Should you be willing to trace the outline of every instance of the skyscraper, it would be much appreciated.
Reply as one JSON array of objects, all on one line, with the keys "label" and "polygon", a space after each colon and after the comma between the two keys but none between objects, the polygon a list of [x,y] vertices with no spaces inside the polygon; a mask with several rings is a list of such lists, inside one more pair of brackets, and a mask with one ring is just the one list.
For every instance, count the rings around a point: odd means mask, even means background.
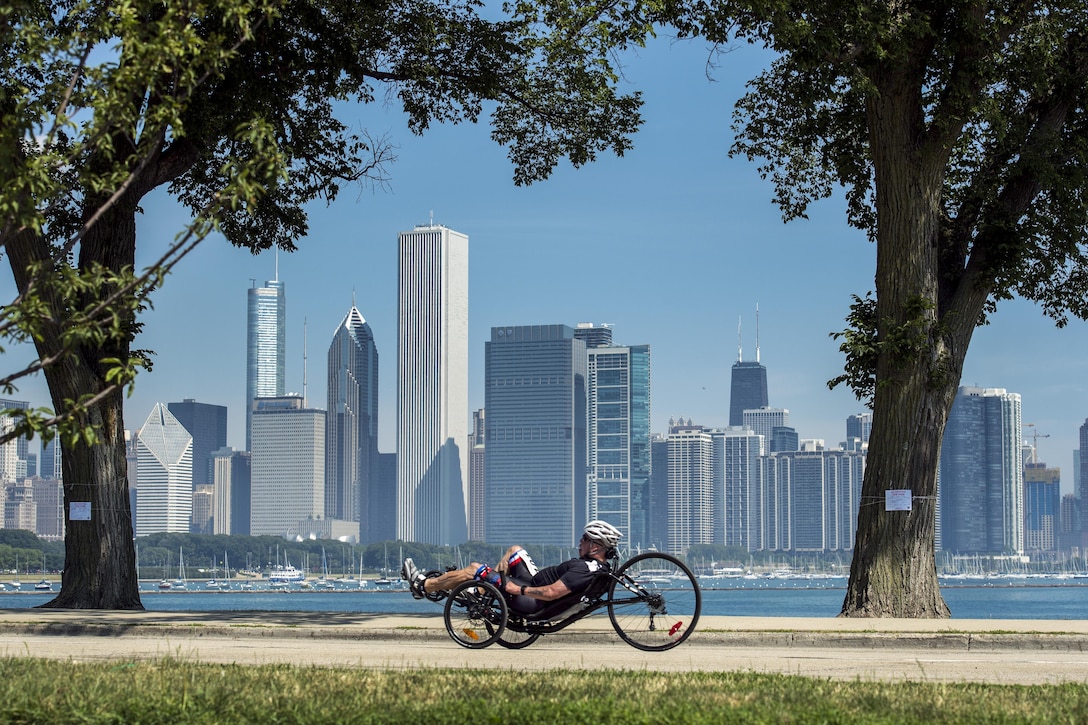
[{"label": "skyscraper", "polygon": [[62,457],[60,441],[55,437],[47,443],[42,442],[39,474],[42,478],[58,480],[62,479]]},{"label": "skyscraper", "polygon": [[944,550],[954,553],[1022,553],[1024,549],[1023,469],[1021,461],[1021,400],[1019,395],[1000,388],[961,387],[954,401],[945,431],[940,460],[939,490],[942,544]]},{"label": "skyscraper", "polygon": [[714,520],[715,516],[715,461],[713,440],[709,431],[702,426],[689,424],[672,426],[668,435],[668,552],[683,555],[692,544],[715,544]]},{"label": "skyscraper", "polygon": [[469,453],[468,505],[468,540],[473,541],[484,541],[486,536],[486,412],[484,408],[473,412],[473,423],[469,438],[467,449]]},{"label": "skyscraper", "polygon": [[651,460],[651,472],[649,488],[648,540],[650,545],[660,550],[666,550],[668,539],[668,439],[660,434],[654,434],[650,440]]},{"label": "skyscraper", "polygon": [[[29,444],[25,435],[21,435],[16,438],[0,445],[0,480],[11,482],[21,480],[27,476],[27,469],[29,453]],[[29,402],[4,399],[0,399],[0,410],[28,410]],[[5,433],[15,427],[16,421],[14,416],[4,415],[0,417],[0,432]]]},{"label": "skyscraper", "polygon": [[325,410],[306,408],[302,397],[292,395],[278,398],[259,398],[252,413],[251,495],[250,535],[298,536],[301,522],[324,518],[325,472]]},{"label": "skyscraper", "polygon": [[562,546],[573,546],[585,522],[587,462],[586,395],[587,359],[584,342],[574,337],[573,329],[566,325],[493,327],[485,347],[486,477],[487,497],[486,540],[493,543],[508,542]]},{"label": "skyscraper", "polygon": [[761,459],[763,494],[763,550],[804,552],[833,551],[849,551],[853,549],[865,462],[865,456],[855,451],[833,450],[803,450],[773,453]]},{"label": "skyscraper", "polygon": [[754,551],[764,548],[763,521],[762,516],[763,500],[759,458],[766,445],[760,436],[748,427],[731,428],[712,431],[716,446],[721,446],[721,451],[717,457],[723,461],[724,490],[719,499],[716,527],[720,532],[722,543],[729,546],[738,546]]},{"label": "skyscraper", "polygon": [[215,507],[213,518],[213,534],[248,535],[250,531],[251,505],[251,453],[247,451],[237,451],[230,447],[223,447],[212,454]]},{"label": "skyscraper", "polygon": [[192,399],[185,399],[181,402],[169,403],[168,408],[171,414],[183,425],[193,438],[193,486],[210,485],[212,481],[212,454],[226,445],[227,429],[227,408],[223,406],[197,402]]},{"label": "skyscraper", "polygon": [[578,323],[574,329],[574,335],[576,339],[583,340],[587,349],[612,346],[613,342],[613,332],[612,328],[609,324],[595,325],[592,323]]},{"label": "skyscraper", "polygon": [[441,226],[429,225],[398,234],[397,457],[397,498],[396,537],[405,541],[449,545],[460,544],[467,540],[467,474],[468,456],[465,450],[469,427],[468,384],[468,236]]},{"label": "skyscraper", "polygon": [[157,403],[137,434],[137,457],[138,477],[135,536],[139,537],[155,533],[189,533],[192,510],[192,436],[162,403]]},{"label": "skyscraper", "polygon": [[769,452],[769,444],[772,438],[775,428],[785,428],[789,426],[789,410],[781,408],[764,407],[757,409],[744,409],[742,416],[742,426],[750,429],[763,438],[763,453]]},{"label": "skyscraper", "polygon": [[744,425],[743,416],[745,410],[764,408],[769,406],[766,368],[759,362],[758,317],[758,306],[757,308],[756,356],[754,361],[744,361],[740,332],[740,326],[738,322],[738,353],[737,360],[732,367],[730,393],[729,426],[734,427]]},{"label": "skyscraper", "polygon": [[586,518],[607,520],[622,531],[625,544],[645,547],[650,544],[648,527],[650,460],[650,349],[648,345],[633,346],[599,346],[588,349],[589,511]]},{"label": "skyscraper", "polygon": [[1088,418],[1079,429],[1079,447],[1076,461],[1078,465],[1076,475],[1075,490],[1078,506],[1073,522],[1072,540],[1076,542],[1077,546],[1088,549]]},{"label": "skyscraper", "polygon": [[863,443],[868,443],[872,427],[873,417],[872,413],[864,413],[848,416],[846,423],[846,431],[847,438],[857,438]]},{"label": "skyscraper", "polygon": [[1045,463],[1033,461],[1025,464],[1024,479],[1024,528],[1025,548],[1029,551],[1053,551],[1057,549],[1061,531],[1060,486],[1060,468],[1048,468]]},{"label": "skyscraper", "polygon": [[251,417],[249,413],[256,398],[284,396],[285,390],[286,328],[286,307],[284,283],[278,280],[278,274],[277,279],[267,282],[265,287],[251,287],[248,291],[246,405],[247,411],[246,448],[250,450],[251,436]]},{"label": "skyscraper", "polygon": [[730,397],[729,426],[743,426],[743,415],[745,410],[764,408],[768,406],[767,378],[766,368],[758,362],[737,360],[732,367]]},{"label": "skyscraper", "polygon": [[328,353],[325,506],[325,517],[359,522],[359,541],[370,542],[371,490],[378,485],[378,355],[372,331],[353,302],[352,306],[334,334]]}]

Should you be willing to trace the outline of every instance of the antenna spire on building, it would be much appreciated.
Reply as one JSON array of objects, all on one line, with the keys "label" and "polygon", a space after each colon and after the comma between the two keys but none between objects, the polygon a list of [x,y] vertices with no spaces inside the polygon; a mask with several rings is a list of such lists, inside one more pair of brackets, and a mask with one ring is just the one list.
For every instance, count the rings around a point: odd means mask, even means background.
[{"label": "antenna spire on building", "polygon": [[741,322],[741,316],[738,316],[738,356],[737,361],[738,363],[743,361],[742,354]]},{"label": "antenna spire on building", "polygon": [[303,407],[307,407],[307,318],[304,316],[304,340],[303,363]]},{"label": "antenna spire on building", "polygon": [[755,360],[758,364],[760,360],[759,333],[759,308],[757,302],[756,307],[756,355]]}]

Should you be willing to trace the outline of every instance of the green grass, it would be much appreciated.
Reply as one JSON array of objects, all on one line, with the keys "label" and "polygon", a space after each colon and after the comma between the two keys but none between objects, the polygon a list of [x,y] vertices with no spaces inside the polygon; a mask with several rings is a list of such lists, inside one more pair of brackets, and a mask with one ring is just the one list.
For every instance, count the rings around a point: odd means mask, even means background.
[{"label": "green grass", "polygon": [[0,659],[0,723],[391,723],[479,725],[483,723],[566,724],[775,723],[1080,723],[1088,721],[1088,685],[1008,686],[969,684],[844,682],[788,676],[744,673],[695,673],[555,671],[537,672],[414,669],[404,671],[197,664],[175,659],[147,662],[79,664],[24,658]]}]

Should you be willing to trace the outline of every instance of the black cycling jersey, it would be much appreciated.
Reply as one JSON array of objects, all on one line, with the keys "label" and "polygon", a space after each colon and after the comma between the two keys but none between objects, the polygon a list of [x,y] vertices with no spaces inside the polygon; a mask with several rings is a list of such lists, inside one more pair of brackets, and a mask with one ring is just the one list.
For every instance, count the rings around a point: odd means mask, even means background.
[{"label": "black cycling jersey", "polygon": [[589,557],[568,560],[558,565],[542,569],[531,579],[530,586],[545,586],[561,580],[572,593],[579,593],[588,587],[597,572],[608,570],[608,564]]},{"label": "black cycling jersey", "polygon": [[[561,580],[571,592],[570,596],[580,595],[591,583],[596,573],[611,569],[608,564],[589,557],[568,560],[558,565],[546,567],[530,577],[524,562],[519,561],[513,565],[509,572],[510,578],[515,584],[538,587],[548,585]],[[516,595],[508,598],[513,609],[523,614],[532,614],[544,608],[549,602],[520,595]]]}]

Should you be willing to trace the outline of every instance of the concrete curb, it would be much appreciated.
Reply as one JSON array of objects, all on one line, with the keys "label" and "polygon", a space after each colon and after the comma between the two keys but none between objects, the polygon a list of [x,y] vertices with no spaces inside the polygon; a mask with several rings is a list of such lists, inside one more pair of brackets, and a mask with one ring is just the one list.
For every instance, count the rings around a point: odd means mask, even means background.
[{"label": "concrete curb", "polygon": [[[370,623],[358,626],[261,624],[250,621],[226,622],[193,618],[186,623],[156,621],[88,621],[75,616],[51,618],[47,616],[23,621],[0,620],[0,632],[67,637],[113,637],[279,639],[334,641],[399,640],[415,641],[448,640],[441,618],[429,618],[419,621],[393,615],[386,624]],[[901,631],[731,630],[710,628],[715,622],[709,622],[707,627],[700,626],[687,642],[695,647],[762,648],[918,649],[949,651],[980,651],[1025,650],[1064,652],[1088,652],[1088,635],[1078,633],[937,631],[933,632]],[[608,623],[590,620],[570,629],[547,635],[548,642],[575,641],[586,643],[621,641]]]}]

